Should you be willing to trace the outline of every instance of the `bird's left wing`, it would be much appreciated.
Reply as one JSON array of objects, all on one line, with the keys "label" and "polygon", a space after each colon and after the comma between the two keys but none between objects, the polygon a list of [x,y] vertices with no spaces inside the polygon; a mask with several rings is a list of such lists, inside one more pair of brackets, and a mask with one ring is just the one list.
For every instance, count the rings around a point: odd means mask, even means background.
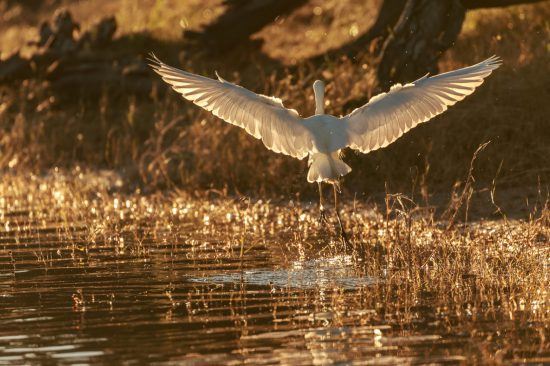
[{"label": "bird's left wing", "polygon": [[342,118],[348,137],[348,146],[364,153],[384,147],[395,141],[406,132],[421,123],[427,121],[433,117],[444,112],[447,108],[474,92],[475,88],[483,83],[484,78],[488,76],[492,71],[500,66],[501,62],[498,57],[493,56],[475,65],[429,77],[425,76],[409,84],[404,85],[398,84],[393,86],[388,93],[383,93],[374,97],[366,104]]},{"label": "bird's left wing", "polygon": [[152,55],[151,66],[161,77],[186,99],[212,113],[225,121],[240,127],[256,138],[261,139],[266,147],[275,152],[285,154],[302,160],[313,148],[313,136],[310,130],[303,124],[303,120],[295,110],[285,108],[280,100],[251,92],[244,88],[226,81],[218,76],[218,80],[212,79],[187,72],[167,65]]}]

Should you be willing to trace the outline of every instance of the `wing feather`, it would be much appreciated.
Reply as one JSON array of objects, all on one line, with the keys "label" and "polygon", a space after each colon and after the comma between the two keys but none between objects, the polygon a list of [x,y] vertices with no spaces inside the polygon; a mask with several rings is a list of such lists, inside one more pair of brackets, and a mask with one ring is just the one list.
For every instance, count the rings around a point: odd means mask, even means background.
[{"label": "wing feather", "polygon": [[392,87],[388,93],[383,93],[374,97],[366,104],[342,118],[348,134],[348,146],[365,153],[389,145],[405,133],[419,124],[427,121],[437,115],[442,113],[448,108],[472,93],[484,80],[494,70],[501,65],[501,61],[497,56],[493,56],[475,65],[430,77],[426,75],[412,83],[404,85],[397,84]]},{"label": "wing feather", "polygon": [[300,159],[305,158],[314,146],[314,137],[296,111],[284,107],[280,100],[256,94],[244,88],[226,81],[218,76],[218,80],[212,79],[197,75],[175,68],[164,63],[155,56],[151,54],[150,65],[156,73],[176,91],[186,99],[203,108],[225,121],[240,127],[256,138],[261,139],[268,149]]}]

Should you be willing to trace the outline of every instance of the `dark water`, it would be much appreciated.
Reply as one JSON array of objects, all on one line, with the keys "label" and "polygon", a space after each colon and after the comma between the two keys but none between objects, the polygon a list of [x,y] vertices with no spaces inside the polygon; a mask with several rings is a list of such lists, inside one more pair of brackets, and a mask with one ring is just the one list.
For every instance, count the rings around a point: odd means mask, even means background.
[{"label": "dark water", "polygon": [[348,256],[302,251],[298,248],[285,254],[277,250],[277,243],[259,242],[241,251],[239,236],[227,240],[208,238],[199,234],[177,237],[166,235],[158,228],[138,241],[129,232],[118,234],[115,227],[107,236],[94,236],[93,230],[76,223],[68,229],[60,222],[39,222],[25,211],[5,214],[0,239],[0,364],[115,364],[242,365],[318,365],[461,364],[492,362],[541,364],[548,361],[542,327],[533,327],[510,317],[504,310],[479,308],[475,312],[435,302],[431,294],[422,294],[413,304],[404,298],[395,298],[384,286],[388,279],[382,269],[376,279],[363,274],[361,263]]}]

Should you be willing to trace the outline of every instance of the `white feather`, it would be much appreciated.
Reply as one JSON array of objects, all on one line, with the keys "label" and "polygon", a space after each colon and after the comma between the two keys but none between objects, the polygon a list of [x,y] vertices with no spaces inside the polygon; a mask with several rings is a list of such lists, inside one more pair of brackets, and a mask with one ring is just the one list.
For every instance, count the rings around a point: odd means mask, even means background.
[{"label": "white feather", "polygon": [[220,77],[216,80],[193,74],[167,65],[152,55],[151,64],[152,68],[176,91],[186,99],[211,112],[225,121],[243,128],[254,137],[261,138],[267,148],[302,160],[312,151],[314,138],[295,110],[285,108],[280,99],[259,95],[224,80]]},{"label": "white feather", "polygon": [[340,118],[324,114],[324,84],[318,80],[314,84],[316,115],[302,119],[295,110],[285,108],[280,99],[257,94],[226,81],[217,74],[218,80],[196,75],[167,65],[152,55],[151,65],[155,71],[183,97],[228,122],[244,129],[255,138],[261,139],[266,147],[273,151],[301,159],[309,155],[309,165],[308,182],[335,182],[339,177],[350,172],[351,168],[340,159],[340,150],[348,146],[365,153],[387,146],[411,129],[439,114],[474,91],[492,71],[502,63],[496,56],[472,66],[430,77],[425,76],[409,84],[392,86],[388,92],[377,95],[366,104],[344,117]]},{"label": "white feather", "polygon": [[389,93],[382,93],[372,98],[368,103],[341,119],[348,133],[348,146],[364,153],[389,145],[409,130],[443,112],[450,106],[463,99],[474,91],[492,71],[500,66],[501,62],[498,57],[494,56],[475,65],[430,77],[425,76],[412,83],[404,85],[398,84],[391,87]]}]

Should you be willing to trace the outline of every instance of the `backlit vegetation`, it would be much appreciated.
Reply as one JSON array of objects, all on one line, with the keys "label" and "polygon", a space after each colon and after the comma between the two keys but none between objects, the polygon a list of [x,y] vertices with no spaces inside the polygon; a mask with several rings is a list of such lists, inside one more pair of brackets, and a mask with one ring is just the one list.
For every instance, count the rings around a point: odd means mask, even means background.
[{"label": "backlit vegetation", "polygon": [[[545,347],[544,326],[548,320],[548,241],[550,237],[550,213],[547,202],[539,202],[533,219],[527,221],[479,222],[469,225],[454,223],[451,215],[457,207],[450,206],[446,221],[435,220],[433,212],[416,206],[405,196],[388,195],[384,207],[368,207],[363,204],[349,205],[341,212],[355,246],[346,252],[330,228],[319,225],[317,206],[298,202],[282,203],[221,198],[208,200],[192,199],[184,194],[150,195],[123,193],[120,178],[107,173],[98,175],[78,169],[68,174],[53,172],[46,177],[6,176],[0,185],[1,261],[15,272],[30,268],[56,269],[66,265],[92,269],[127,258],[153,264],[146,276],[162,275],[172,261],[187,263],[195,278],[202,283],[231,281],[233,271],[236,282],[251,281],[261,284],[261,274],[252,275],[258,266],[288,267],[289,275],[263,281],[272,286],[264,307],[272,307],[279,296],[273,317],[283,319],[277,331],[317,325],[328,331],[338,327],[374,324],[373,329],[382,329],[397,348],[383,350],[392,354],[403,347],[402,357],[407,355],[407,337],[401,346],[399,335],[414,335],[418,331],[447,335],[443,338],[425,338],[429,344],[461,349],[458,361],[499,362],[512,359],[537,359]],[[171,306],[166,316],[204,322],[219,313],[219,301],[225,301],[222,284],[180,293],[166,292]],[[345,267],[335,274],[339,283],[319,272],[316,282],[306,285],[293,285],[291,273],[316,260],[322,260],[331,272],[329,261],[346,261]],[[261,311],[250,306],[240,308],[236,294],[228,308],[236,318],[234,326],[244,341],[255,342],[253,319],[246,322],[237,321]],[[91,290],[73,295],[75,311],[85,312],[86,306],[97,307]],[[298,315],[318,312],[317,321],[300,321]],[[460,339],[464,332],[474,338],[465,347]],[[217,268],[218,277],[209,278],[213,268]],[[296,291],[302,291],[306,299],[296,298]],[[161,255],[163,267],[155,267]],[[287,314],[282,310],[289,306],[294,309]],[[353,333],[348,341],[360,336]],[[308,281],[298,276],[294,281]],[[268,341],[269,334],[259,335]],[[248,291],[256,289],[252,282]]]},{"label": "backlit vegetation", "polygon": [[[57,166],[69,168],[75,164],[91,167],[112,168],[124,173],[127,179],[140,181],[149,187],[180,187],[188,191],[209,189],[258,196],[300,193],[313,196],[313,186],[304,184],[306,163],[268,152],[260,142],[185,102],[155,79],[155,87],[149,96],[124,94],[118,85],[105,85],[100,95],[89,95],[86,90],[54,94],[39,81],[30,80],[4,89],[0,102],[0,168],[24,172]],[[474,95],[428,124],[419,127],[390,147],[366,156],[347,153],[353,171],[346,179],[346,192],[351,194],[410,190],[412,180],[420,182],[416,187],[430,193],[448,190],[465,175],[471,155],[481,143],[492,141],[477,160],[475,175],[477,189],[489,187],[495,181],[498,186],[534,186],[548,183],[549,130],[547,126],[549,97],[546,79],[550,10],[546,4],[469,12],[457,44],[444,57],[440,64],[441,71],[472,64],[494,53],[503,57],[504,65]],[[325,48],[335,48],[369,25],[358,20],[373,17],[372,11],[352,2],[314,2],[258,33],[265,41],[262,50],[280,61],[275,62],[246,47],[227,54],[221,59],[204,58],[200,53],[187,52],[179,42],[182,28],[197,29],[221,11],[219,3],[155,1],[140,3],[139,11],[129,2],[119,1],[93,13],[95,17],[115,13],[119,25],[115,55],[144,55],[153,50],[168,61],[212,77],[215,69],[227,79],[262,93],[276,95],[303,115],[313,114],[312,80],[321,78],[327,81],[327,112],[338,115],[349,112],[359,100],[365,101],[378,91],[372,66],[374,61],[366,50],[354,59],[332,59],[318,64],[304,60]],[[19,37],[32,37],[28,32],[11,32],[19,24],[14,16],[4,27],[2,49],[6,53],[24,43]],[[91,2],[67,2],[67,6],[84,28],[95,20],[81,16],[90,10]],[[31,20],[21,26],[33,26],[50,16],[54,5],[44,5]],[[295,38],[303,30],[302,20],[306,15],[312,22],[310,36]],[[344,12],[346,5],[358,11]]]}]

